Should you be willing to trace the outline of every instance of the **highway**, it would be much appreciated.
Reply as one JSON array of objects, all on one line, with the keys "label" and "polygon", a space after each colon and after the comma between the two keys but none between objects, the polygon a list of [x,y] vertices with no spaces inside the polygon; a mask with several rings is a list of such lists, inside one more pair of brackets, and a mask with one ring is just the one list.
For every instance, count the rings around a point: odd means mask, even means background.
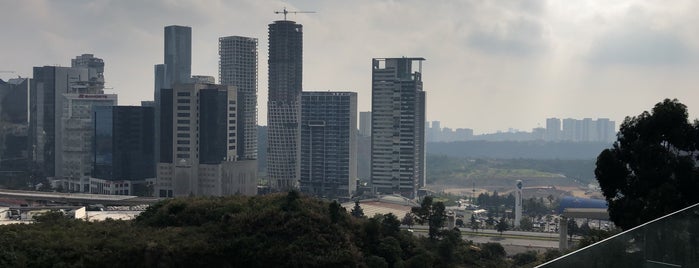
[{"label": "highway", "polygon": [[5,198],[18,199],[42,203],[46,203],[53,202],[61,204],[91,204],[114,205],[133,205],[152,204],[161,200],[157,198],[130,196],[94,194],[78,193],[41,192],[39,191],[25,191],[0,189],[0,198]]},{"label": "highway", "polygon": [[[506,231],[501,234],[495,230],[487,229],[485,230],[479,229],[478,232],[474,232],[469,228],[460,228],[463,240],[470,240],[476,243],[486,243],[490,242],[499,243],[505,246],[533,247],[538,248],[558,248],[559,244],[559,233],[528,232],[524,231]],[[411,228],[416,235],[426,235],[428,227],[418,225]]]}]

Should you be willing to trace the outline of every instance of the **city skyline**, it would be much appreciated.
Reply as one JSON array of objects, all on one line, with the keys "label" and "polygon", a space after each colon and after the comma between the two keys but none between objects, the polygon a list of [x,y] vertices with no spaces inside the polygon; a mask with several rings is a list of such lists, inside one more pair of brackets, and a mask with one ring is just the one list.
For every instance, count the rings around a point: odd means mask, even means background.
[{"label": "city skyline", "polygon": [[[53,64],[69,66],[68,58],[83,53],[94,53],[110,63],[106,70],[108,93],[119,93],[121,105],[136,105],[143,100],[152,100],[153,64],[162,61],[162,26],[174,24],[192,26],[192,74],[216,76],[218,67],[218,37],[237,35],[258,38],[262,44],[267,43],[266,24],[284,18],[272,12],[281,9],[318,11],[314,14],[289,14],[289,19],[304,25],[307,36],[304,63],[304,90],[332,89],[358,91],[358,111],[370,110],[370,75],[365,69],[368,58],[383,56],[420,55],[427,57],[426,90],[432,92],[427,104],[427,121],[437,120],[456,128],[468,127],[484,133],[511,128],[524,130],[549,117],[593,118],[606,117],[618,122],[665,98],[677,98],[688,106],[691,119],[699,115],[699,93],[693,88],[699,81],[695,74],[699,69],[699,38],[687,25],[695,25],[694,14],[699,5],[690,1],[675,2],[671,5],[638,1],[626,1],[614,4],[590,0],[572,3],[566,1],[426,3],[416,2],[357,2],[350,4],[338,1],[311,2],[307,1],[246,1],[201,3],[184,1],[177,4],[153,2],[147,4],[132,2],[71,2],[67,3],[27,1],[8,3],[1,17],[5,25],[14,25],[4,32],[4,43],[0,45],[0,70],[10,70],[16,73],[0,73],[0,79],[31,76],[32,67]],[[266,88],[266,48],[259,47],[259,88]],[[259,90],[259,123],[266,122],[266,91]],[[403,37],[408,41],[386,49],[380,42],[396,42]],[[412,20],[419,15],[425,19]]]}]

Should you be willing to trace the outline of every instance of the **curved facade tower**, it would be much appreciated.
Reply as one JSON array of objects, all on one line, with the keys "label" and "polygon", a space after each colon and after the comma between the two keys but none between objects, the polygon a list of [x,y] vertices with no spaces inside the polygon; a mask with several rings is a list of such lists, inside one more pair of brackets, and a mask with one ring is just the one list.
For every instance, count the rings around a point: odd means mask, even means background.
[{"label": "curved facade tower", "polygon": [[285,190],[297,188],[300,174],[300,99],[302,88],[302,25],[286,20],[282,20],[269,25],[268,89],[268,135],[267,174],[273,190]]}]

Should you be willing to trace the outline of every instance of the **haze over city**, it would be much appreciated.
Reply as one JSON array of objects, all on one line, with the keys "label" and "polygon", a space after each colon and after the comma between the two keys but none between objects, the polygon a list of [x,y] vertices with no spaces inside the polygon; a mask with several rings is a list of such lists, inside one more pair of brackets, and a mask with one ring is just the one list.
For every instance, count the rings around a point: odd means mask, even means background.
[{"label": "haze over city", "polygon": [[620,122],[628,115],[635,115],[666,97],[677,98],[689,107],[690,118],[696,118],[699,100],[697,91],[699,36],[693,28],[699,21],[695,15],[699,4],[693,1],[673,1],[672,5],[657,1],[482,1],[249,1],[79,1],[63,2],[41,1],[15,1],[4,3],[0,15],[3,28],[3,39],[0,48],[0,70],[12,70],[16,74],[2,73],[0,78],[5,79],[18,75],[29,78],[33,66],[56,65],[69,66],[69,58],[82,53],[92,53],[106,61],[105,76],[110,93],[119,93],[119,105],[139,104],[143,100],[153,100],[153,65],[163,61],[163,26],[174,24],[192,26],[192,74],[218,76],[218,36],[240,35],[259,38],[259,124],[266,124],[267,76],[267,24],[284,18],[272,12],[284,9],[317,11],[313,14],[289,14],[289,19],[304,24],[304,90],[349,90],[358,92],[358,111],[371,110],[371,57],[421,56],[425,58],[423,77],[427,99],[427,120],[440,120],[444,126],[472,128],[478,134],[511,128],[525,130],[544,125],[546,117],[566,118],[603,117]]}]

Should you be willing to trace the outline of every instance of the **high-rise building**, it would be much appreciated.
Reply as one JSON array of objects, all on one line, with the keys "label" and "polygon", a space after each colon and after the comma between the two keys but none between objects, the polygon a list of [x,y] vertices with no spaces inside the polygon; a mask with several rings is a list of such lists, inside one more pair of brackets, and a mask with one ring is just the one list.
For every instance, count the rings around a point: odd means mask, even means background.
[{"label": "high-rise building", "polygon": [[365,137],[367,137],[371,136],[371,111],[368,111],[364,112],[360,112],[359,129],[359,134]]},{"label": "high-rise building", "polygon": [[93,86],[92,82],[100,79],[97,71],[91,72],[91,68],[75,67],[42,66],[33,68],[33,82],[30,87],[30,112],[29,141],[32,161],[40,168],[44,176],[51,177],[62,177],[63,151],[63,124],[64,114],[68,112],[70,107],[64,104],[67,99],[64,94],[102,94],[102,88]]},{"label": "high-rise building", "polygon": [[91,94],[65,93],[63,96],[63,112],[61,115],[61,127],[56,129],[58,133],[62,133],[62,137],[59,143],[60,145],[61,157],[56,159],[56,177],[60,178],[64,189],[71,191],[85,192],[89,191],[89,180],[91,175],[94,162],[93,148],[94,134],[94,125],[93,110],[100,106],[113,106],[117,105],[117,96],[114,94]]},{"label": "high-rise building", "polygon": [[144,184],[146,180],[155,178],[154,146],[153,147],[154,107],[132,106],[100,106],[94,108],[93,117],[95,121],[94,128],[94,139],[93,150],[94,162],[90,184],[90,192],[97,194],[111,194],[151,196]]},{"label": "high-rise building", "polygon": [[27,171],[29,162],[28,139],[28,93],[32,80],[27,78],[16,78],[6,81],[0,80],[0,171],[7,172],[23,172]]},{"label": "high-rise building", "polygon": [[268,139],[267,172],[272,188],[279,190],[298,188],[298,181],[300,173],[300,130],[299,126],[300,116],[300,98],[302,90],[302,25],[286,20],[282,20],[269,24],[268,88]]},{"label": "high-rise building", "polygon": [[258,46],[258,42],[257,38],[244,37],[239,36],[219,37],[219,80],[222,85],[231,85],[237,87],[238,97],[238,116],[240,119],[237,124],[238,135],[237,154],[244,159],[257,159],[257,104]]},{"label": "high-rise building", "polygon": [[303,92],[301,96],[301,155],[300,178],[299,182],[301,192],[332,199],[339,198],[350,198],[356,189],[357,171],[357,139],[356,135],[357,117],[357,94],[353,92]]},{"label": "high-rise building", "polygon": [[105,65],[103,60],[99,58],[95,58],[93,54],[83,54],[71,60],[71,67],[76,68],[84,68],[88,69],[88,76],[91,78],[84,85],[88,87],[87,91],[93,94],[102,94],[103,92],[105,80],[104,75],[104,67]]},{"label": "high-rise building", "polygon": [[[172,145],[166,154],[161,152],[161,161],[157,167],[157,176],[154,194],[161,197],[174,197],[194,195],[198,196],[202,195],[217,196],[238,194],[256,195],[257,171],[256,161],[237,160],[237,109],[236,87],[211,84],[175,84],[174,89],[162,91],[162,123],[171,122],[169,137],[161,137],[161,140],[169,140]],[[168,155],[171,159],[163,159]],[[170,100],[164,99],[171,96]],[[161,150],[166,148],[162,145]]]},{"label": "high-rise building", "polygon": [[545,140],[548,141],[557,141],[561,139],[561,120],[557,118],[547,118],[546,121],[546,129]]},{"label": "high-rise building", "polygon": [[92,171],[93,177],[108,180],[140,180],[155,177],[153,142],[152,134],[153,130],[154,111],[153,107],[131,106],[100,106],[94,108],[94,138],[95,142],[93,146],[94,154],[94,167]]},{"label": "high-rise building", "polygon": [[172,126],[171,122],[161,122],[162,118],[172,118],[172,116],[167,114],[164,115],[160,112],[170,113],[171,107],[163,107],[163,105],[172,105],[172,103],[162,103],[163,100],[168,101],[172,101],[172,96],[163,96],[171,93],[173,86],[179,83],[189,83],[191,78],[191,37],[192,31],[191,27],[172,25],[164,28],[164,64],[158,64],[154,66],[154,74],[155,78],[154,85],[155,119],[154,143],[156,155],[155,158],[156,163],[172,161],[170,149],[172,145],[168,137],[171,132],[168,128]]},{"label": "high-rise building", "polygon": [[173,25],[165,27],[164,32],[164,61],[166,69],[165,76],[166,85],[165,83],[164,88],[171,88],[178,83],[189,83],[191,76],[191,41],[192,31],[191,27]]},{"label": "high-rise building", "polygon": [[584,118],[582,121],[582,137],[581,141],[588,142],[598,141],[597,140],[597,134],[596,127],[597,129],[596,121],[591,118]]},{"label": "high-rise building", "polygon": [[578,131],[576,120],[571,118],[567,118],[562,120],[562,132],[561,136],[562,140],[571,142],[578,141],[576,138],[576,134]]},{"label": "high-rise building", "polygon": [[419,188],[425,186],[425,94],[423,90],[422,73],[422,62],[425,58],[407,58],[372,58],[372,129],[371,168],[371,181],[374,191],[381,193],[398,193],[407,197],[415,197]]}]

